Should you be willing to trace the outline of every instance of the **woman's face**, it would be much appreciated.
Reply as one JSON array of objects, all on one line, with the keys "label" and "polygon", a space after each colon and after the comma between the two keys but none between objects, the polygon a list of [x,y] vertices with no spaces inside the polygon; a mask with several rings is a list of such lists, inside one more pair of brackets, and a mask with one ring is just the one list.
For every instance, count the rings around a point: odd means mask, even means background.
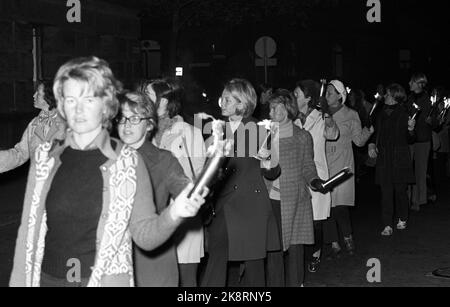
[{"label": "woman's face", "polygon": [[34,99],[34,107],[41,110],[50,108],[49,107],[48,104],[45,100],[44,85],[42,84],[40,84],[33,97]]},{"label": "woman's face", "polygon": [[224,91],[222,95],[222,101],[221,105],[222,115],[226,117],[234,116],[235,115],[239,115],[239,107],[242,103],[237,99],[229,92],[228,91]]},{"label": "woman's face", "polygon": [[288,117],[288,113],[284,105],[279,103],[271,103],[270,106],[270,116],[272,120],[272,121],[280,123],[280,122],[284,122],[287,118]]},{"label": "woman's face", "polygon": [[341,95],[338,93],[333,85],[328,85],[326,93],[326,99],[329,106],[335,105],[338,104],[340,99],[341,99]]},{"label": "woman's face", "polygon": [[102,126],[103,117],[107,110],[103,98],[95,97],[92,90],[86,82],[82,82],[72,79],[68,79],[63,86],[63,101],[60,107],[65,115],[69,127],[77,134],[81,135],[90,133]]},{"label": "woman's face", "polygon": [[[140,142],[145,138],[152,127],[146,119],[142,120],[145,117],[140,114],[136,113],[130,108],[128,104],[126,104],[121,107],[121,119],[126,121],[123,124],[122,120],[118,125],[118,131],[120,139],[126,144],[132,147]],[[137,124],[132,124],[131,121],[134,120],[139,120],[141,121]]]},{"label": "woman's face", "polygon": [[397,104],[397,102],[392,95],[389,90],[388,90],[385,96],[385,104],[388,105],[393,105]]},{"label": "woman's face", "polygon": [[304,92],[302,91],[300,87],[296,87],[294,91],[294,95],[296,98],[296,100],[299,110],[304,113],[306,108],[307,110],[309,102],[311,101],[311,97],[307,98],[305,96]]}]

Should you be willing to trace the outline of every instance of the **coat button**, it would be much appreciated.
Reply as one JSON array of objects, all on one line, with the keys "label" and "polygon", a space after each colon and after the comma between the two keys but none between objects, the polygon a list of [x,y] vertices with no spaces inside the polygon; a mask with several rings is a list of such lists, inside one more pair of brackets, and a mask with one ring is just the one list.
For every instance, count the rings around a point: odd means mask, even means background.
[{"label": "coat button", "polygon": [[107,170],[106,166],[102,166],[101,169],[103,172],[106,172]]},{"label": "coat button", "polygon": [[261,193],[261,190],[257,189],[256,191],[255,189],[255,193]]},{"label": "coat button", "polygon": [[236,184],[234,187],[234,190],[238,190],[238,186]]}]

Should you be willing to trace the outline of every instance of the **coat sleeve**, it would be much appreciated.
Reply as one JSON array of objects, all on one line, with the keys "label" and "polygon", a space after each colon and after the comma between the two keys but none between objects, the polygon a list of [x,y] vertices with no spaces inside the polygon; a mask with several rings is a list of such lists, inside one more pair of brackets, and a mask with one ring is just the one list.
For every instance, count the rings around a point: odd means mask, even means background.
[{"label": "coat sleeve", "polygon": [[174,199],[182,192],[185,187],[189,184],[190,180],[185,174],[183,169],[179,162],[175,157],[168,153],[167,157],[164,162],[167,167],[164,169],[168,170],[167,177],[167,186],[171,197]]},{"label": "coat sleeve", "polygon": [[16,168],[22,165],[28,161],[30,157],[30,145],[29,143],[33,133],[32,125],[34,121],[32,121],[28,126],[22,136],[21,141],[14,146],[14,148],[9,149],[0,151],[0,173],[6,172]]},{"label": "coat sleeve", "polygon": [[149,175],[146,167],[141,166],[146,165],[138,153],[138,164],[136,170],[137,180],[137,184],[134,204],[131,216],[130,229],[134,242],[141,248],[148,251],[152,250],[158,247],[168,240],[175,230],[180,225],[181,221],[174,221],[169,213],[171,206],[167,208],[159,215],[157,215],[153,195],[153,191]]},{"label": "coat sleeve", "polygon": [[361,124],[361,122],[359,116],[356,112],[354,112],[352,120],[351,129],[352,140],[355,144],[355,145],[359,147],[363,147],[367,142],[371,136],[371,134],[367,128],[362,129]]},{"label": "coat sleeve", "polygon": [[303,174],[305,181],[308,185],[310,183],[315,179],[319,179],[317,172],[316,166],[314,160],[314,155],[313,140],[311,134],[308,132],[306,132],[301,136],[300,141],[304,152],[301,163],[301,170]]}]

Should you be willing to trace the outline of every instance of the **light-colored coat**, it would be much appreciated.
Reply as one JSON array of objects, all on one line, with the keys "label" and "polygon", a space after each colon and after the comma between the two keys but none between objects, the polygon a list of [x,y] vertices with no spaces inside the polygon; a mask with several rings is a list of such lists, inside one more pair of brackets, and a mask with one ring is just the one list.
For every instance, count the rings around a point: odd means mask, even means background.
[{"label": "light-colored coat", "polygon": [[60,140],[64,138],[66,124],[64,118],[63,120],[55,108],[53,111],[41,111],[41,113],[30,122],[22,136],[21,141],[14,146],[14,148],[0,151],[0,173],[4,173],[20,166],[27,162],[34,153],[39,144],[50,142],[54,139],[58,139]]},{"label": "light-colored coat", "polygon": [[[201,173],[206,159],[206,152],[205,145],[201,130],[185,122],[178,115],[177,121],[172,127],[163,133],[159,148],[170,151],[177,158],[183,169],[186,176],[192,180]],[[176,234],[178,262],[182,264],[199,263],[204,256],[204,232],[200,217],[195,217],[188,220],[181,225]],[[190,165],[191,160],[192,166]]]},{"label": "light-colored coat", "polygon": [[[314,109],[307,117],[304,126],[299,119],[294,123],[299,127],[309,132],[313,138],[314,148],[314,160],[318,175],[323,180],[327,180],[330,178],[326,154],[326,140],[337,140],[339,136],[339,128],[335,125],[329,128],[325,126],[325,122],[320,112]],[[330,217],[331,205],[331,193],[322,194],[311,190],[313,211],[315,221],[320,221],[325,220]]]},{"label": "light-colored coat", "polygon": [[[370,137],[372,135],[367,128],[362,129],[360,119],[358,113],[344,105],[341,109],[334,114],[333,117],[340,131],[340,138],[336,141],[327,141],[326,146],[326,151],[330,177],[334,176],[344,168],[349,167],[353,173],[355,172],[352,142],[359,147],[363,147]],[[355,206],[355,185],[354,176],[340,185],[333,190],[331,195],[332,199],[332,207],[343,206]]]}]

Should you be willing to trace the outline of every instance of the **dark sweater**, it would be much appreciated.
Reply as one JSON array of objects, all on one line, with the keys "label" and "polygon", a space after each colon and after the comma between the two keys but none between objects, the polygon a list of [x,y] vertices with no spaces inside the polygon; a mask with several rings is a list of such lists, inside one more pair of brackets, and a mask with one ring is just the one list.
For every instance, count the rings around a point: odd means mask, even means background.
[{"label": "dark sweater", "polygon": [[81,265],[81,278],[89,278],[91,274],[91,267],[95,264],[97,229],[99,220],[102,210],[103,177],[99,168],[108,160],[99,150],[85,151],[75,150],[68,147],[60,157],[62,163],[56,173],[51,185],[46,201],[47,221],[48,231],[46,240],[42,271],[57,278],[66,278],[68,271],[74,268],[74,264],[67,262],[72,259],[77,259]]}]

